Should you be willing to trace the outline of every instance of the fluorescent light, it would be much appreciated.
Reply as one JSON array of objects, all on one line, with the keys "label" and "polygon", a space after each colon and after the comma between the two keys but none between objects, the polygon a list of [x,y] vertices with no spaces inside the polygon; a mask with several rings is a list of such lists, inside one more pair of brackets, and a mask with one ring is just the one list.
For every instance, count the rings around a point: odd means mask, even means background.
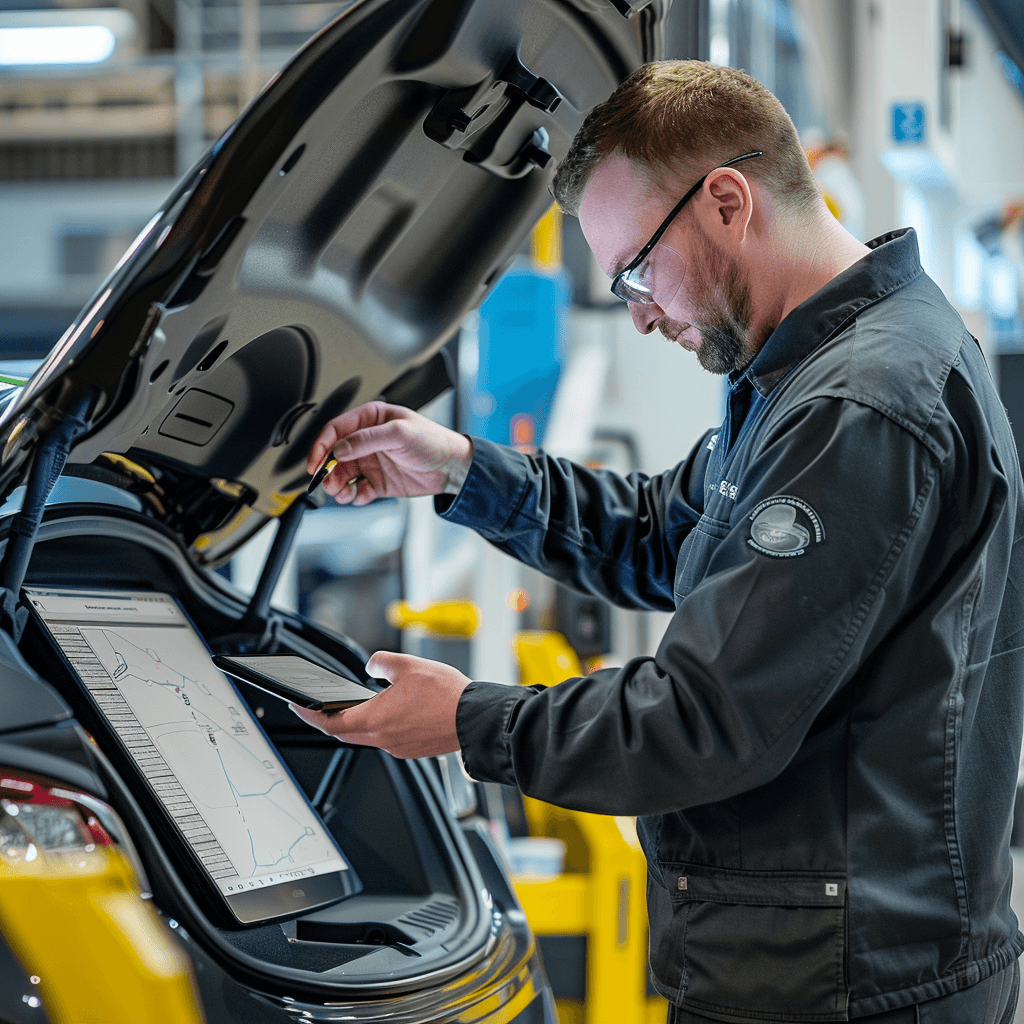
[{"label": "fluorescent light", "polygon": [[130,59],[134,56],[136,37],[135,19],[128,11],[116,8],[96,9],[46,9],[30,11],[0,11],[0,68],[21,68],[93,65]]},{"label": "fluorescent light", "polygon": [[712,35],[709,47],[709,55],[711,63],[721,66],[728,66],[730,58],[730,47],[728,35],[723,32]]},{"label": "fluorescent light", "polygon": [[987,254],[971,231],[964,231],[957,234],[954,245],[954,294],[960,307],[965,310],[979,309],[983,302]]},{"label": "fluorescent light", "polygon": [[111,57],[116,44],[116,37],[109,27],[98,25],[58,26],[27,28],[0,28],[0,66],[60,65],[101,63]]},{"label": "fluorescent light", "polygon": [[731,0],[711,0],[709,13],[710,19],[709,59],[711,63],[723,66],[728,66],[730,61],[729,14]]},{"label": "fluorescent light", "polygon": [[990,258],[987,269],[987,307],[993,317],[1004,319],[1013,318],[1017,312],[1017,275],[1014,263],[1002,256]]},{"label": "fluorescent light", "polygon": [[938,276],[938,255],[933,236],[933,228],[931,212],[927,202],[919,190],[909,185],[904,188],[901,221],[902,225],[914,228],[917,233],[920,261],[923,269],[935,280]]}]

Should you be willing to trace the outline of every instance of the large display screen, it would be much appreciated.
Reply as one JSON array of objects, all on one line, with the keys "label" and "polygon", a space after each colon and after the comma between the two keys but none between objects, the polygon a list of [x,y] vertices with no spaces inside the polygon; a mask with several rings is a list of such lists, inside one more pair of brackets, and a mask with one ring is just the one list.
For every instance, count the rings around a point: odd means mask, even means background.
[{"label": "large display screen", "polygon": [[[211,663],[211,655],[174,599],[166,593],[51,588],[26,590],[27,598],[170,818],[240,921],[264,919],[325,902],[353,891],[355,883],[346,860],[227,677]],[[306,882],[332,874],[343,884],[334,889]],[[265,894],[258,899],[242,898],[254,893]]]}]

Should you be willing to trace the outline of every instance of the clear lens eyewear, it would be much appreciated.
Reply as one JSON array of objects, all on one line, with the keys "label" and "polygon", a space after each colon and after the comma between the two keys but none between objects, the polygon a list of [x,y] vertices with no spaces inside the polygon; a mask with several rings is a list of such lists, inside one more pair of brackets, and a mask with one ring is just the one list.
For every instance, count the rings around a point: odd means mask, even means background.
[{"label": "clear lens eyewear", "polygon": [[[671,211],[631,263],[626,266],[612,281],[611,290],[615,296],[627,302],[646,303],[657,301],[663,306],[671,302],[680,286],[685,268],[685,263],[679,254],[659,241],[673,220],[689,200],[700,190],[706,179],[706,175],[693,185]],[[753,151],[724,162],[719,167],[727,167],[744,160],[763,155],[763,151]],[[678,273],[670,296],[666,289],[672,286],[672,273]]]},{"label": "clear lens eyewear", "polygon": [[680,254],[666,244],[658,243],[642,262],[617,277],[613,284],[613,293],[624,301],[643,304],[658,303],[663,309],[670,304],[681,286],[686,270],[686,262]]}]

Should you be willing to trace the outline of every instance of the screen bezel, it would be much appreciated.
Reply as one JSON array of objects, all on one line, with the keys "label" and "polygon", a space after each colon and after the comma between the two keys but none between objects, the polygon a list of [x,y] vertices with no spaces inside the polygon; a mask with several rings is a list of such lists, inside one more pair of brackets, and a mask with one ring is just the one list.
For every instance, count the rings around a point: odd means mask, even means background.
[{"label": "screen bezel", "polygon": [[365,691],[368,696],[356,699],[339,701],[326,701],[318,700],[296,687],[255,666],[246,664],[241,658],[246,656],[215,655],[212,660],[215,666],[227,675],[235,677],[279,698],[311,710],[332,712],[360,705],[378,694],[357,681],[346,677],[300,655],[282,654],[278,655],[259,655],[260,659],[270,660],[278,658],[296,658],[337,678],[342,682]]},{"label": "screen bezel", "polygon": [[92,734],[104,737],[103,750],[125,779],[136,783],[129,787],[147,812],[147,817],[162,841],[170,841],[168,848],[189,879],[199,885],[221,911],[219,924],[231,926],[255,926],[291,918],[336,902],[361,891],[362,885],[350,860],[319,815],[231,677],[225,674],[227,683],[237,696],[249,723],[273,749],[285,776],[319,822],[348,869],[303,878],[300,890],[295,881],[286,881],[254,890],[231,894],[223,893],[181,831],[90,690],[70,662],[29,597],[33,593],[52,592],[77,596],[126,594],[161,595],[173,602],[200,643],[213,657],[208,643],[177,596],[166,591],[136,587],[113,588],[81,587],[34,582],[22,590],[24,606],[29,609],[29,620],[44,643],[46,652],[54,659],[70,682],[73,709]]}]

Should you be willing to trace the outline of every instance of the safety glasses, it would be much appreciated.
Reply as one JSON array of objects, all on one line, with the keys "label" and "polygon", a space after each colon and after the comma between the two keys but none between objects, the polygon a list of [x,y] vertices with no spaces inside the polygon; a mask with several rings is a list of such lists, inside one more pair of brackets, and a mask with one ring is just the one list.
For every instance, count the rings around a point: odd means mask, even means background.
[{"label": "safety glasses", "polygon": [[[635,257],[612,281],[611,290],[615,296],[627,302],[650,303],[654,301],[654,295],[656,291],[666,305],[678,289],[685,271],[685,262],[680,254],[666,245],[662,245],[660,255],[665,258],[656,262],[651,257],[662,236],[670,224],[689,200],[701,189],[710,171],[692,186],[670,212],[652,236]],[[744,160],[763,155],[763,151],[753,151],[724,162],[718,167],[727,167]],[[675,279],[675,289],[669,297],[666,288]]]}]

